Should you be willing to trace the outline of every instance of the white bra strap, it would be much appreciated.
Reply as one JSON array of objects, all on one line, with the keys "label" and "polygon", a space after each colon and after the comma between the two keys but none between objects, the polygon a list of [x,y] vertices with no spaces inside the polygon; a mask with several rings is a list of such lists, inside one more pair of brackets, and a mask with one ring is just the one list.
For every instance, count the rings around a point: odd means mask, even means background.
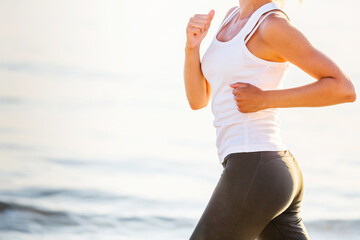
[{"label": "white bra strap", "polygon": [[220,26],[217,32],[218,33],[219,33],[223,26],[226,25],[237,12],[240,8],[237,6],[228,16],[223,22]]},{"label": "white bra strap", "polygon": [[271,10],[267,13],[264,15],[263,16],[261,20],[257,22],[255,26],[247,36],[245,41],[245,45],[251,37],[259,26],[260,26],[261,22],[269,15],[273,13],[275,13],[277,12],[273,10],[279,10],[284,13],[289,20],[290,20],[286,14],[282,11],[279,9],[274,9],[272,10]]}]

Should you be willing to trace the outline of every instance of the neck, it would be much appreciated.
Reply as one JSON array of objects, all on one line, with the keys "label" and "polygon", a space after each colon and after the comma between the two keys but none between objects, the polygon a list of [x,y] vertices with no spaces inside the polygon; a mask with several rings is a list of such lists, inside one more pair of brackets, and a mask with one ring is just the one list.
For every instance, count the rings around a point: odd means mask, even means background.
[{"label": "neck", "polygon": [[240,20],[249,18],[253,12],[263,5],[267,3],[274,2],[270,0],[239,0],[239,6],[240,8],[239,13],[237,17],[237,20]]}]

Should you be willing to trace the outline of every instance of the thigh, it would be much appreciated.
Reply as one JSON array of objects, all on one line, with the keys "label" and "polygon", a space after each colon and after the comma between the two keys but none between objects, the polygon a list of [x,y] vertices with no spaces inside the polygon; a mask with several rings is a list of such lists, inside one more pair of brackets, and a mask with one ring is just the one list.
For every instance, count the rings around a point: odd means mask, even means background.
[{"label": "thigh", "polygon": [[237,212],[242,208],[248,193],[251,187],[251,183],[255,175],[260,161],[259,157],[248,158],[228,158],[226,165],[206,207],[197,224],[189,240],[236,240],[231,232],[237,219]]}]

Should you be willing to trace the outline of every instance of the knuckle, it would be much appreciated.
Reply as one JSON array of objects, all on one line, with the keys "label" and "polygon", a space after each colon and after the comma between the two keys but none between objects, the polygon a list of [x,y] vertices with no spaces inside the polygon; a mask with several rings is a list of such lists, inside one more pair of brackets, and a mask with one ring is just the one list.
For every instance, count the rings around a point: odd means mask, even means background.
[{"label": "knuckle", "polygon": [[204,29],[206,30],[210,27],[208,25],[204,23],[203,26],[204,24]]}]

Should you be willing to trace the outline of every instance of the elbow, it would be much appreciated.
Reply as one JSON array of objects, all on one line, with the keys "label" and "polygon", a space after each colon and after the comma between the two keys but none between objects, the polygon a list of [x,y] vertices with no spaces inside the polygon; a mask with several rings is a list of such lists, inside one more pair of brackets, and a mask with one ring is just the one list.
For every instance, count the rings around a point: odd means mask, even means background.
[{"label": "elbow", "polygon": [[195,110],[202,109],[197,106],[190,104],[190,108],[193,110]]},{"label": "elbow", "polygon": [[190,104],[190,108],[193,110],[198,110],[203,108],[207,106],[207,104],[203,105],[205,104],[201,105],[198,105]]},{"label": "elbow", "polygon": [[198,110],[204,108],[208,105],[209,100],[208,98],[206,99],[202,100],[204,101],[193,102],[189,102],[189,104],[192,110]]},{"label": "elbow", "polygon": [[207,96],[201,99],[192,99],[195,101],[189,101],[190,108],[193,110],[198,110],[206,107],[208,104],[210,100],[210,96],[208,94]]},{"label": "elbow", "polygon": [[351,79],[346,79],[345,81],[344,79],[343,89],[342,87],[343,91],[344,101],[347,102],[355,102],[357,98],[357,96],[356,91],[354,86],[350,80]]},{"label": "elbow", "polygon": [[351,102],[355,102],[357,97],[356,94],[355,88],[351,81],[348,77],[334,78],[336,77],[331,77],[326,79],[331,79],[332,85],[329,90],[330,90],[329,95],[328,97],[333,98],[333,101],[337,103],[335,104]]},{"label": "elbow", "polygon": [[356,98],[356,93],[355,92],[350,95],[348,95],[347,100],[347,102],[355,102],[357,97]]}]

